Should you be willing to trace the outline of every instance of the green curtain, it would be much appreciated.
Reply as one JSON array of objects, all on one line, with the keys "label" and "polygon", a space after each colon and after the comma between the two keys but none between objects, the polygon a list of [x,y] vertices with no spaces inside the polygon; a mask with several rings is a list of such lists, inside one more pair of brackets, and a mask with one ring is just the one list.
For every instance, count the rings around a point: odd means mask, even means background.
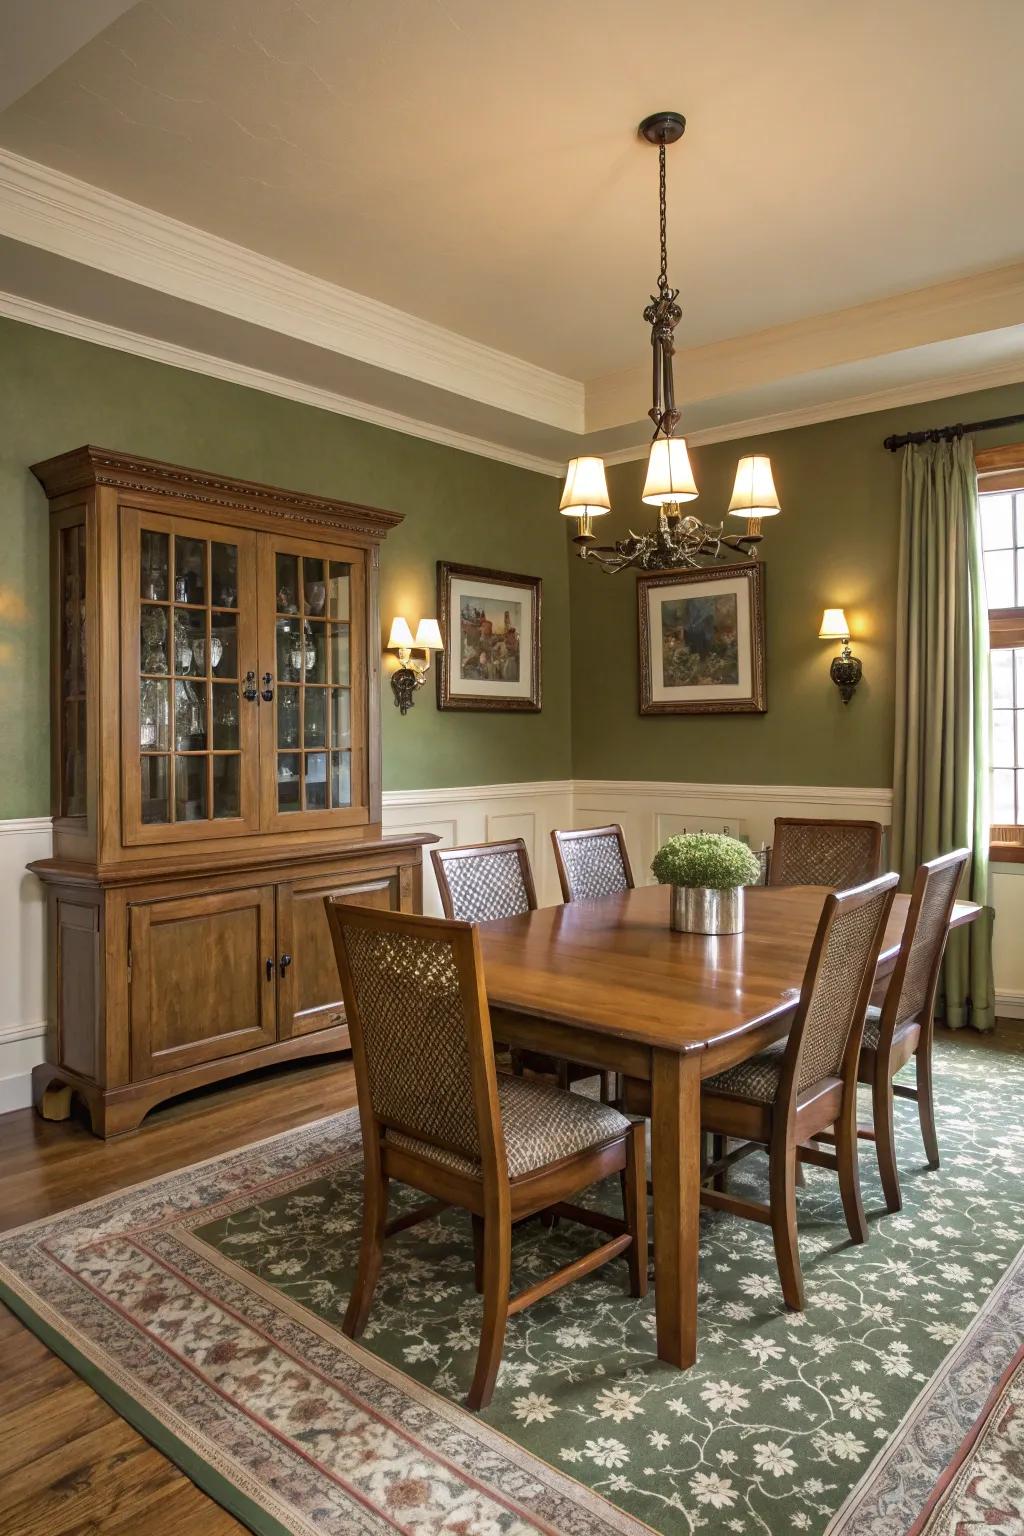
[{"label": "green curtain", "polygon": [[909,890],[919,863],[960,845],[972,849],[962,894],[986,908],[977,922],[950,935],[937,1013],[951,1027],[993,1028],[995,1020],[992,962],[992,908],[988,905],[990,706],[988,620],[984,584],[976,473],[971,439],[907,446],[903,460],[897,618],[896,732],[894,771],[893,858],[903,889]]}]

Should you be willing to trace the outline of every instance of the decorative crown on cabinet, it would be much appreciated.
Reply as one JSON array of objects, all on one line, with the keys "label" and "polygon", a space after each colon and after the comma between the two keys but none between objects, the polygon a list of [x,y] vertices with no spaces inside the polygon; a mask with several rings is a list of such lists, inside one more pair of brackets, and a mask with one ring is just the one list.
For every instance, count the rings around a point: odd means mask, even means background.
[{"label": "decorative crown on cabinet", "polygon": [[152,1105],[179,1092],[280,1060],[346,1048],[348,1035],[322,898],[409,910],[419,909],[422,836],[381,837],[378,546],[401,515],[86,446],[32,467],[49,497],[51,529],[53,858],[29,866],[47,883],[51,965],[48,1061],[34,1072],[35,1104],[47,1118],[68,1115],[72,1092],[84,1099],[98,1135],[133,1129]]}]

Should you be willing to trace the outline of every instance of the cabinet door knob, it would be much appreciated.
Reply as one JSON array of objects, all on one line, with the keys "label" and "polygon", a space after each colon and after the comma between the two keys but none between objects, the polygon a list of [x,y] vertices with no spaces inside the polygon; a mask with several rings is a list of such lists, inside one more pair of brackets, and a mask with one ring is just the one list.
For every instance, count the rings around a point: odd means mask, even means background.
[{"label": "cabinet door knob", "polygon": [[283,978],[287,969],[292,963],[292,958],[290,954],[284,953],[280,959],[280,974]]},{"label": "cabinet door knob", "polygon": [[273,698],[273,679],[271,673],[267,672],[263,674],[261,694],[262,699],[266,702],[271,702]]},{"label": "cabinet door knob", "polygon": [[242,690],[242,695],[245,700],[249,702],[255,701],[258,696],[258,691],[256,681],[256,673],[251,670],[246,673]]},{"label": "cabinet door knob", "polygon": [[268,982],[273,979],[274,971],[274,963],[272,958],[267,958],[265,963],[266,973],[266,978]]}]

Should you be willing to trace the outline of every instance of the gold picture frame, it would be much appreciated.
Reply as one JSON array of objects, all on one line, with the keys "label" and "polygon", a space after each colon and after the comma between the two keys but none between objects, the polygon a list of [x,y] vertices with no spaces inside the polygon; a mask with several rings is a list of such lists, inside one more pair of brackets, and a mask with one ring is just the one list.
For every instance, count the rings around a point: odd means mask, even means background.
[{"label": "gold picture frame", "polygon": [[641,715],[766,713],[764,565],[756,562],[639,577],[637,584],[639,656],[639,707]]}]

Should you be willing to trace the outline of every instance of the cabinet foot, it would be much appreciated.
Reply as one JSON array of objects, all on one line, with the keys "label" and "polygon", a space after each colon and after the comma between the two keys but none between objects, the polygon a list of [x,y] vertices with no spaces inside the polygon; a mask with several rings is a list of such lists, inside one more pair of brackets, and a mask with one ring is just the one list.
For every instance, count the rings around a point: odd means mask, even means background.
[{"label": "cabinet foot", "polygon": [[41,1118],[50,1121],[63,1121],[70,1117],[71,1109],[72,1087],[51,1079],[50,1084],[35,1096],[35,1107]]}]

